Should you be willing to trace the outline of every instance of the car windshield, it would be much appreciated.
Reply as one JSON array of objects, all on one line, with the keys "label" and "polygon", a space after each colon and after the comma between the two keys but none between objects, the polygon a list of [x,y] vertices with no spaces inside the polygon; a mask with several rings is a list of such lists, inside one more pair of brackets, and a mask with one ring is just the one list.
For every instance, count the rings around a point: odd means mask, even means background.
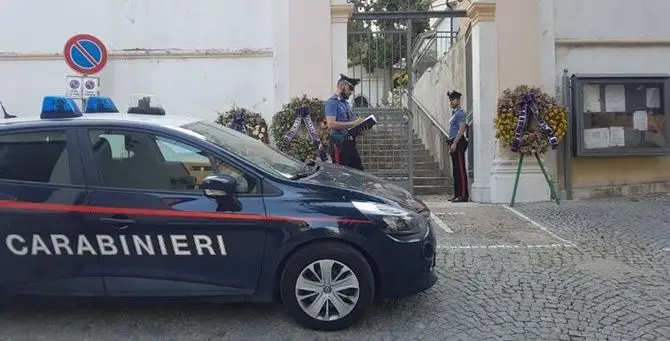
[{"label": "car windshield", "polygon": [[204,121],[198,121],[182,126],[185,129],[203,136],[206,140],[252,163],[258,167],[273,175],[288,179],[293,179],[297,178],[306,171],[306,165],[302,162],[275,149],[259,141],[244,134],[216,123]]}]

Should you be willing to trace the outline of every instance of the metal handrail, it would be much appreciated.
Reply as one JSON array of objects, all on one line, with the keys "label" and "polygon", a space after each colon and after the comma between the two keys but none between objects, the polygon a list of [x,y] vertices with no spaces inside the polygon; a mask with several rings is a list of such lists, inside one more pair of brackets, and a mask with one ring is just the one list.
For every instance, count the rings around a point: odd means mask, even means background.
[{"label": "metal handrail", "polygon": [[430,115],[426,109],[413,95],[409,93],[410,92],[406,89],[402,92],[408,96],[408,100],[414,102],[412,103],[416,104],[419,109],[418,111],[422,113],[425,117],[427,117],[432,124],[433,125],[441,132],[444,137],[449,138],[448,132]]},{"label": "metal handrail", "polygon": [[425,40],[430,39],[434,39],[438,32],[437,30],[429,30],[431,31],[424,32],[420,34],[416,37],[414,41],[414,45],[412,49],[412,54],[415,55],[421,47]]}]

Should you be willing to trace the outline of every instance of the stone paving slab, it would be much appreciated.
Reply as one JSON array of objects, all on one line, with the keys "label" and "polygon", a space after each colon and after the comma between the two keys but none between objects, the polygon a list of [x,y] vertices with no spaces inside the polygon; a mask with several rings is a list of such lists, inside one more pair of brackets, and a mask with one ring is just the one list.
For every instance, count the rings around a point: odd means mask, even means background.
[{"label": "stone paving slab", "polygon": [[446,225],[447,229],[440,229],[438,236],[439,245],[443,249],[500,248],[533,248],[569,246],[569,242],[534,224],[525,217],[520,217],[518,211],[499,205],[488,205],[472,203],[453,203],[442,201],[425,201],[426,205],[431,209],[432,213]]}]

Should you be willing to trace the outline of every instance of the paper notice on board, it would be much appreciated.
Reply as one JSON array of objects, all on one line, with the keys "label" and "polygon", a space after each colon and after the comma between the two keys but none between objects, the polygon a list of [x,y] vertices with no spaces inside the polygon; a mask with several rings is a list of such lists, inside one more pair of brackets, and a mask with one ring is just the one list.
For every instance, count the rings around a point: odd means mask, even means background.
[{"label": "paper notice on board", "polygon": [[591,149],[608,148],[610,145],[610,135],[609,137],[610,129],[608,128],[595,128],[591,129],[584,129],[584,144],[586,149]]},{"label": "paper notice on board", "polygon": [[625,146],[625,132],[624,127],[610,127],[609,136],[610,140],[609,145],[609,147],[612,147]]},{"label": "paper notice on board", "polygon": [[626,112],[626,107],[625,86],[618,84],[620,85],[607,85],[605,89],[605,98],[606,112]]},{"label": "paper notice on board", "polygon": [[633,128],[636,130],[644,131],[648,130],[648,115],[646,111],[635,111],[633,117]]},{"label": "paper notice on board", "polygon": [[601,112],[600,97],[600,85],[587,84],[583,86],[583,113],[592,112]]},{"label": "paper notice on board", "polygon": [[646,91],[646,107],[649,108],[660,108],[660,89],[658,88],[647,88]]}]

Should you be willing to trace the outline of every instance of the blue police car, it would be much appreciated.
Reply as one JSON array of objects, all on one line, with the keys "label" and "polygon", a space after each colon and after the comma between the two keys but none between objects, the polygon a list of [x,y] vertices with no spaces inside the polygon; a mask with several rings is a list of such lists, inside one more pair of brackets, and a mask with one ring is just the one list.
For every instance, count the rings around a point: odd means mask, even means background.
[{"label": "blue police car", "polygon": [[408,191],[363,172],[325,163],[305,164],[243,134],[213,122],[164,114],[164,110],[143,104],[120,114],[109,98],[90,98],[83,114],[74,101],[61,97],[44,97],[42,117],[8,119],[0,122],[0,293],[5,297],[42,296],[172,299],[230,299],[262,302],[281,301],[293,318],[305,327],[321,330],[344,329],[359,320],[374,299],[412,295],[430,288],[437,281],[434,270],[436,242],[429,210]]}]

